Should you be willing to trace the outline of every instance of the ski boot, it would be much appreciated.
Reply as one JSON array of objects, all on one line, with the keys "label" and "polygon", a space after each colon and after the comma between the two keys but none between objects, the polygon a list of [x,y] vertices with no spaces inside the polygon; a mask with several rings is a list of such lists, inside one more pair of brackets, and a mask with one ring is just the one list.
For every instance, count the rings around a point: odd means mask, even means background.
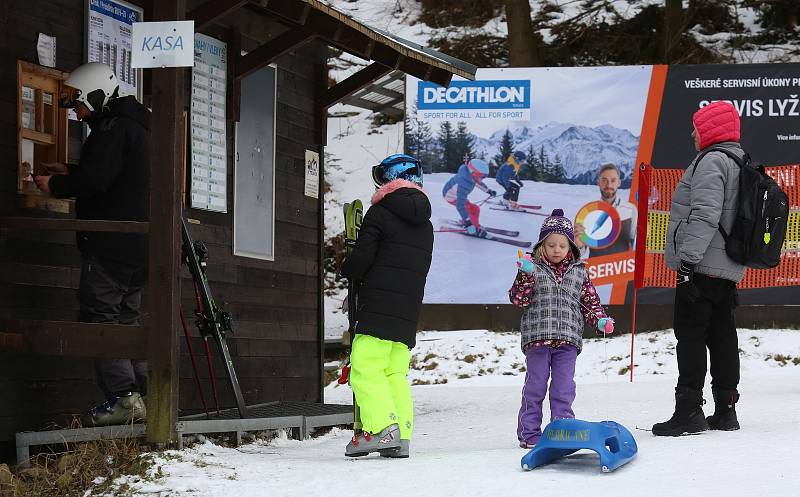
[{"label": "ski boot", "polygon": [[724,390],[712,389],[715,405],[715,411],[713,415],[706,417],[709,429],[714,430],[733,431],[741,429],[740,428],[735,409],[735,405],[738,401],[740,396],[736,390]]},{"label": "ski boot", "polygon": [[480,227],[476,228],[474,225],[470,224],[466,229],[466,233],[472,236],[475,236],[479,238],[486,238],[487,234],[488,234],[486,230],[484,228]]},{"label": "ski boot", "polygon": [[410,440],[405,439],[401,439],[399,448],[392,451],[381,451],[381,457],[396,458],[408,458],[409,456]]},{"label": "ski boot", "polygon": [[702,390],[696,390],[688,387],[678,386],[675,390],[676,405],[674,413],[668,421],[654,424],[652,428],[653,434],[657,436],[678,436],[699,433],[708,430],[709,427],[703,412],[702,407],[704,401],[702,397]]},{"label": "ski boot", "polygon": [[392,424],[382,430],[380,433],[372,434],[366,431],[362,431],[355,434],[347,446],[345,455],[349,457],[361,457],[373,452],[396,452],[401,446],[399,428],[397,424]]},{"label": "ski boot", "polygon": [[146,417],[146,408],[140,393],[136,392],[128,392],[121,395],[112,397],[105,402],[91,409],[87,416],[90,425],[97,426],[119,425],[145,421]]}]

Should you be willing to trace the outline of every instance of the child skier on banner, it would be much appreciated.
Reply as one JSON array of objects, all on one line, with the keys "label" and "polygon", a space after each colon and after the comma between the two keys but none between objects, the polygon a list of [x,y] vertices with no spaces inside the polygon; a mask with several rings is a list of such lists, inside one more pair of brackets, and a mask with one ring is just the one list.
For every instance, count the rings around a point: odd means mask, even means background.
[{"label": "child skier on banner", "polygon": [[348,457],[363,456],[376,451],[387,457],[408,457],[409,445],[413,430],[413,403],[407,376],[410,359],[410,349],[414,347],[417,327],[427,275],[430,267],[433,247],[433,227],[430,221],[431,205],[422,188],[422,166],[418,160],[408,155],[398,154],[388,157],[373,169],[373,179],[377,190],[371,200],[372,205],[364,217],[356,243],[350,255],[342,265],[341,275],[360,281],[356,322],[350,357],[351,365],[350,380],[364,430],[355,434],[345,450]]},{"label": "child skier on banner", "polygon": [[581,350],[584,319],[603,334],[613,333],[614,322],[605,312],[574,242],[573,225],[560,209],[555,209],[542,225],[538,242],[534,247],[532,256],[519,254],[517,276],[509,292],[510,301],[515,305],[525,309],[520,324],[522,349],[526,357],[526,375],[518,421],[517,437],[521,448],[533,448],[541,437],[542,405],[549,385],[551,420],[574,417],[572,405],[576,395],[576,385],[574,379],[576,359]]},{"label": "child skier on banner", "polygon": [[508,209],[518,209],[517,203],[519,196],[520,190],[523,185],[518,175],[521,167],[521,163],[526,160],[526,155],[522,152],[516,151],[509,156],[507,160],[497,171],[495,180],[499,184],[506,190],[501,199],[501,204]]},{"label": "child skier on banner", "polygon": [[481,159],[467,159],[466,163],[461,165],[458,171],[443,187],[442,194],[448,203],[455,206],[461,218],[463,225],[467,230],[468,234],[482,238],[486,236],[486,232],[481,226],[479,220],[481,207],[468,201],[468,196],[476,187],[494,197],[497,193],[484,184],[483,179],[489,175],[489,165]]}]

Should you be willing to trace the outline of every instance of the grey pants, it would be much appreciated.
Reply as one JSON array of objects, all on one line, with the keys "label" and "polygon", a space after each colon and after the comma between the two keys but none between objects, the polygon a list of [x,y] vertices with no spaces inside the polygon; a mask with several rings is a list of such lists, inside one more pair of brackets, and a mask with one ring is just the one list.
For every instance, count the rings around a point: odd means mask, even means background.
[{"label": "grey pants", "polygon": [[[80,322],[131,325],[138,325],[143,288],[146,282],[147,268],[131,266],[107,259],[90,255],[84,256],[78,293]],[[107,398],[128,392],[139,392],[146,396],[147,362],[143,360],[119,359],[97,359],[95,363],[98,384]]]}]

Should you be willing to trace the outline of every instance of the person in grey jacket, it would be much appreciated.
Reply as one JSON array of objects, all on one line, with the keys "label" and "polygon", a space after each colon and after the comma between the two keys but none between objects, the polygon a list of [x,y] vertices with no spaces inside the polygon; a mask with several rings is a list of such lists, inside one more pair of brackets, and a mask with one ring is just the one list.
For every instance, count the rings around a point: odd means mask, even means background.
[{"label": "person in grey jacket", "polygon": [[[676,436],[710,429],[737,430],[739,426],[734,407],[739,398],[737,388],[740,377],[737,332],[734,319],[734,309],[738,302],[736,286],[744,275],[745,267],[729,258],[725,251],[725,241],[719,227],[730,233],[736,216],[739,190],[739,165],[723,152],[702,153],[710,147],[727,149],[740,157],[746,155],[740,145],[740,120],[736,109],[728,102],[718,101],[701,108],[693,116],[695,148],[700,152],[685,171],[673,194],[665,250],[666,264],[677,273],[674,312],[674,329],[677,340],[678,380],[675,391],[676,405],[673,416],[666,422],[655,424],[652,429],[654,435]],[[702,392],[707,369],[707,348],[709,357],[715,410],[713,415],[705,418],[702,410],[703,398]]]}]

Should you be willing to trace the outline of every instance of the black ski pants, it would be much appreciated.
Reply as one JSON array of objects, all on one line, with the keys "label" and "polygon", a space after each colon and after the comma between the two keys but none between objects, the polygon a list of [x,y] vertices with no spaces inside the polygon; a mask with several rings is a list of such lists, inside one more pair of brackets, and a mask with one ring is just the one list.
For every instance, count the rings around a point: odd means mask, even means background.
[{"label": "black ski pants", "polygon": [[[84,256],[78,292],[79,322],[133,325],[139,325],[142,292],[147,276],[147,269],[139,266],[131,266],[92,255]],[[107,398],[128,392],[139,392],[146,396],[147,364],[145,360],[120,359],[97,359],[95,363],[98,385]]]},{"label": "black ski pants", "polygon": [[735,283],[729,280],[711,277],[695,273],[694,280],[697,292],[692,295],[684,291],[676,291],[674,311],[674,328],[677,341],[677,355],[679,374],[678,385],[702,391],[707,370],[707,349],[710,359],[710,371],[712,379],[712,388],[723,390],[736,390],[740,377],[740,369],[737,332],[734,317],[734,310],[738,303],[738,297]]},{"label": "black ski pants", "polygon": [[509,181],[508,186],[504,186],[506,191],[503,195],[503,199],[514,201],[514,202],[518,201],[520,190],[520,186],[516,183]]}]

